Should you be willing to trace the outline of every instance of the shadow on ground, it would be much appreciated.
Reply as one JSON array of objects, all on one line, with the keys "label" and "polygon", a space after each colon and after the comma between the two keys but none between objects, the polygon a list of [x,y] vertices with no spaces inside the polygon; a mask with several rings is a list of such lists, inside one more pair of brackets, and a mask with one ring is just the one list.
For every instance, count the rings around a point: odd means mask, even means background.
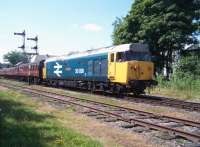
[{"label": "shadow on ground", "polygon": [[30,109],[26,109],[28,108],[22,103],[16,102],[12,100],[2,99],[0,96],[0,146],[5,147],[34,147],[45,146],[46,142],[51,139],[57,137],[55,136],[50,136],[44,133],[49,131],[50,130],[55,129],[57,128],[52,128],[52,126],[47,124],[47,119],[53,117],[49,115],[35,113],[35,112]]}]

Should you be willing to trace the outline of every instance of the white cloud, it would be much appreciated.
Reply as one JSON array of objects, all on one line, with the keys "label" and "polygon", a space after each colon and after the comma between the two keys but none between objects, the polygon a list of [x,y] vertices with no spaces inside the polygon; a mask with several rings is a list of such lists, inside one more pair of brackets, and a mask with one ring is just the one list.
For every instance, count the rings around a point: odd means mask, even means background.
[{"label": "white cloud", "polygon": [[100,25],[94,24],[84,24],[86,25],[82,25],[81,28],[82,28],[89,31],[95,32],[99,32],[103,30],[103,29]]}]

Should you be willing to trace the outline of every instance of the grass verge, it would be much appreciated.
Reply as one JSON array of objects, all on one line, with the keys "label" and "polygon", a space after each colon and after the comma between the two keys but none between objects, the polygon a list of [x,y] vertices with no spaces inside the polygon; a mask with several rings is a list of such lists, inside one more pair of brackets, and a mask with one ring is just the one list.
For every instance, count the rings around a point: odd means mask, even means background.
[{"label": "grass verge", "polygon": [[193,101],[200,101],[200,80],[197,79],[195,80],[190,77],[187,77],[180,79],[179,78],[177,75],[173,75],[170,81],[164,79],[164,77],[160,76],[157,77],[157,79],[158,83],[159,83],[157,87],[151,90],[151,93],[155,95],[160,95],[170,97],[174,97],[180,99],[188,100]]},{"label": "grass verge", "polygon": [[15,92],[7,91],[0,91],[0,146],[5,147],[3,146],[28,147],[38,147],[42,146],[43,147],[54,146],[81,147],[96,147],[103,146],[99,142],[91,139],[91,138],[81,134],[69,128],[60,127],[61,125],[54,117],[54,116],[46,112],[37,112],[37,104],[33,103],[27,101],[28,97]]}]

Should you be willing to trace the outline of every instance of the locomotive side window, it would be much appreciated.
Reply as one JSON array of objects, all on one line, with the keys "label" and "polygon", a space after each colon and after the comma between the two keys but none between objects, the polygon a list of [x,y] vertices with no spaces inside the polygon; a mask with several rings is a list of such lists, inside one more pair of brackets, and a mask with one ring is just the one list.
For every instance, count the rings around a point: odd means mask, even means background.
[{"label": "locomotive side window", "polygon": [[128,51],[124,54],[126,54],[126,60],[129,61],[133,60],[144,61],[151,61],[151,54],[148,52],[138,52]]},{"label": "locomotive side window", "polygon": [[106,76],[108,72],[108,64],[106,59],[102,59],[104,60],[101,60],[101,74],[102,76]]},{"label": "locomotive side window", "polygon": [[100,74],[100,60],[96,60],[95,62],[94,60],[94,75],[99,76]]},{"label": "locomotive side window", "polygon": [[110,62],[114,62],[114,54],[113,52],[110,56]]},{"label": "locomotive side window", "polygon": [[89,61],[88,62],[88,75],[91,76],[92,76],[93,72],[93,61],[91,60]]}]

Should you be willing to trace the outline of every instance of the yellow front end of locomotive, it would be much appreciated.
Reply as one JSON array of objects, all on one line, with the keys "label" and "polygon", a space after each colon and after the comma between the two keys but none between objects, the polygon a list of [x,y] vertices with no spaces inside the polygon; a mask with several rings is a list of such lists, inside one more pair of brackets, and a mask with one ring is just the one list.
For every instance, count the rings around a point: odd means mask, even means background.
[{"label": "yellow front end of locomotive", "polygon": [[127,84],[128,82],[128,62],[112,62],[114,63],[109,63],[108,70],[108,77],[110,81],[114,83]]},{"label": "yellow front end of locomotive", "polygon": [[154,64],[152,62],[140,61],[129,61],[128,64],[128,72],[127,77],[128,81],[135,80],[145,80],[143,81],[153,80],[154,70]]},{"label": "yellow front end of locomotive", "polygon": [[128,85],[130,81],[149,81],[153,80],[154,70],[154,64],[150,61],[140,61],[136,60],[126,61],[120,60],[123,59],[119,54],[120,53],[110,53],[108,59],[109,57],[108,66],[108,78],[111,82],[120,84],[124,85]]},{"label": "yellow front end of locomotive", "polygon": [[138,61],[129,61],[127,62],[119,62],[109,63],[108,70],[108,77],[110,81],[121,84],[126,85],[127,85],[129,81],[136,80],[153,80],[154,65],[152,62]]}]

